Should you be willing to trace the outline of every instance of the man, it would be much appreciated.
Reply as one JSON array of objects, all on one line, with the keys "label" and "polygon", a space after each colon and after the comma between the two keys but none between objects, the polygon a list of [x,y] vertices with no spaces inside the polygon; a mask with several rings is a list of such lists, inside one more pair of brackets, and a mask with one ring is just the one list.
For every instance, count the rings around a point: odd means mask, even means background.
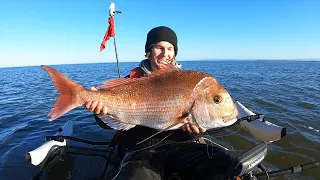
[{"label": "man", "polygon": [[[172,63],[178,67],[180,67],[180,64],[174,61],[178,52],[177,37],[174,31],[167,27],[163,26],[159,26],[154,28],[149,31],[146,42],[145,47],[145,55],[146,59],[140,62],[139,67],[133,69],[127,77],[136,78],[147,75],[152,73],[152,71],[156,69],[160,69],[163,65]],[[96,114],[107,115],[107,110],[101,102],[95,102],[90,102],[85,105],[88,110]],[[190,133],[194,132],[198,134],[201,132],[205,132],[206,131],[200,128],[195,125],[190,126],[188,123],[181,128],[185,131],[187,131]],[[91,90],[95,91],[97,89],[91,86]]]},{"label": "man", "polygon": [[[194,132],[198,134],[206,131],[193,125],[185,124],[182,129],[171,131],[167,131],[160,134],[141,144],[137,145],[137,143],[156,133],[157,131],[151,128],[141,126],[137,126],[126,131],[117,131],[117,138],[113,139],[121,150],[122,156],[127,157],[123,159],[129,158],[130,160],[125,162],[126,165],[121,166],[121,170],[118,176],[119,179],[159,179],[164,177],[164,167],[158,167],[160,163],[159,158],[153,161],[149,161],[149,157],[154,157],[158,155],[161,159],[161,155],[155,154],[148,151],[157,147],[176,142],[185,141],[192,139],[191,133]],[[138,67],[134,68],[126,78],[137,78],[145,76],[152,73],[155,70],[161,69],[165,64],[172,64],[180,68],[180,64],[175,61],[178,50],[177,36],[173,30],[164,26],[152,28],[147,35],[147,38],[145,46],[145,56],[147,59],[141,61]],[[85,105],[88,110],[97,114],[106,115],[107,111],[108,111],[101,102],[90,102]],[[96,115],[95,117],[100,126],[105,126],[101,120]],[[93,86],[91,90],[95,91],[96,90]],[[148,149],[145,151],[140,151],[143,149]],[[188,131],[190,133],[182,132],[184,131]]]}]

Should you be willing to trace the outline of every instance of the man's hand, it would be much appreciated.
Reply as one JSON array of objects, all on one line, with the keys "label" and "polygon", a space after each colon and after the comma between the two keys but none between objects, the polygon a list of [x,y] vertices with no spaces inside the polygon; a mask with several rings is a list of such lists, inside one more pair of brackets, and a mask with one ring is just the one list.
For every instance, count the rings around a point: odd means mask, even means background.
[{"label": "man's hand", "polygon": [[185,131],[189,131],[187,132],[192,133],[193,131],[197,134],[201,133],[199,132],[203,133],[207,131],[206,130],[201,128],[198,128],[194,123],[193,125],[189,124],[186,124],[182,126],[182,130]]},{"label": "man's hand", "polygon": [[[107,113],[107,107],[104,106],[104,103],[95,101],[91,102],[89,102],[85,104],[86,109],[92,112],[93,112],[94,110],[95,114],[106,115]],[[90,90],[93,91],[97,91],[97,90],[95,87],[91,87]]]},{"label": "man's hand", "polygon": [[[182,126],[182,130],[185,131],[189,131],[187,132],[192,133],[193,131],[197,134],[201,133],[199,132],[203,133],[207,130],[200,128],[199,128],[194,124],[186,124]],[[188,120],[187,121],[191,119],[191,115],[190,114],[184,118],[186,119],[184,120]]]}]

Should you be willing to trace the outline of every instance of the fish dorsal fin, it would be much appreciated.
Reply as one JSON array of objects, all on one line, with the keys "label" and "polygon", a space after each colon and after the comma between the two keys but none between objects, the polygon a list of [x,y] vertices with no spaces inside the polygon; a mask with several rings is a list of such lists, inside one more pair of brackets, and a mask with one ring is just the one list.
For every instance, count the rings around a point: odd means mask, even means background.
[{"label": "fish dorsal fin", "polygon": [[136,125],[129,124],[125,124],[118,121],[114,119],[113,118],[112,116],[108,116],[98,115],[99,118],[106,124],[112,128],[118,130],[128,130],[136,126]]},{"label": "fish dorsal fin", "polygon": [[152,78],[150,77],[155,77],[160,76],[167,73],[173,72],[177,72],[182,71],[181,69],[176,67],[171,64],[165,64],[167,65],[163,65],[162,68],[154,70],[151,74],[146,77]]},{"label": "fish dorsal fin", "polygon": [[98,89],[107,89],[121,85],[137,81],[142,80],[139,78],[116,78],[118,79],[113,79],[105,81],[103,84],[103,85],[98,86]]},{"label": "fish dorsal fin", "polygon": [[102,89],[107,89],[121,85],[127,84],[130,83],[137,81],[142,81],[148,78],[150,78],[160,76],[167,73],[172,72],[177,72],[182,70],[170,64],[166,64],[168,65],[165,65],[160,69],[155,70],[150,74],[144,77],[138,78],[118,78],[105,81],[102,85],[97,88]]}]

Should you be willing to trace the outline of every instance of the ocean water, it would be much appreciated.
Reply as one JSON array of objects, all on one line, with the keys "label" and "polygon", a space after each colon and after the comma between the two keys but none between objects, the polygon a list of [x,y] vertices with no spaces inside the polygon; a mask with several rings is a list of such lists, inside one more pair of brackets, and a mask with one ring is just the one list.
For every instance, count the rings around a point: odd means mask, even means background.
[{"label": "ocean water", "polygon": [[[183,69],[190,69],[209,73],[213,75],[231,95],[233,99],[237,100],[254,112],[264,114],[267,121],[287,128],[288,135],[282,139],[269,145],[268,152],[265,162],[268,169],[273,170],[299,165],[320,159],[320,62],[292,61],[187,61],[182,63]],[[72,119],[74,124],[74,136],[80,138],[96,141],[109,141],[115,131],[100,128],[96,123],[91,113],[80,107],[70,112],[53,122],[49,122],[47,115],[53,104],[58,94],[47,74],[40,66],[29,67],[0,68],[0,179],[30,179],[40,170],[26,161],[25,154],[44,143],[44,136],[53,135],[59,127],[63,125],[67,120]],[[115,63],[95,64],[61,65],[52,66],[70,78],[87,88],[101,84],[105,80],[117,77],[117,67]],[[249,148],[258,143],[251,135],[239,126],[235,126],[229,130],[215,135],[212,138],[230,149],[242,151]],[[320,179],[320,168],[314,168],[298,174],[288,175],[276,179]],[[121,75],[124,76],[139,63],[120,63]]]}]

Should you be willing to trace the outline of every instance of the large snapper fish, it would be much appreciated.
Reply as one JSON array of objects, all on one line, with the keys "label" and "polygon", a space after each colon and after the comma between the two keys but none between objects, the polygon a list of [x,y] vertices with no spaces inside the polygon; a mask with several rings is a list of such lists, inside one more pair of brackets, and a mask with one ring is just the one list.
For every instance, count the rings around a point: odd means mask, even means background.
[{"label": "large snapper fish", "polygon": [[[210,129],[228,126],[236,122],[238,113],[237,109],[232,99],[229,94],[214,77],[206,73],[169,68],[163,68],[163,70],[159,70],[146,77],[136,78],[120,78],[107,81],[99,87],[99,91],[91,91],[83,87],[49,66],[42,66],[45,71],[47,71],[54,85],[61,94],[57,99],[49,114],[50,120],[54,120],[75,108],[82,106],[87,102],[98,101],[103,102],[107,109],[107,116],[98,115],[102,120],[112,128],[121,130],[127,130],[138,125],[144,126],[160,130],[176,129],[187,123],[195,124],[203,129]],[[188,116],[192,118],[184,118]]]}]

